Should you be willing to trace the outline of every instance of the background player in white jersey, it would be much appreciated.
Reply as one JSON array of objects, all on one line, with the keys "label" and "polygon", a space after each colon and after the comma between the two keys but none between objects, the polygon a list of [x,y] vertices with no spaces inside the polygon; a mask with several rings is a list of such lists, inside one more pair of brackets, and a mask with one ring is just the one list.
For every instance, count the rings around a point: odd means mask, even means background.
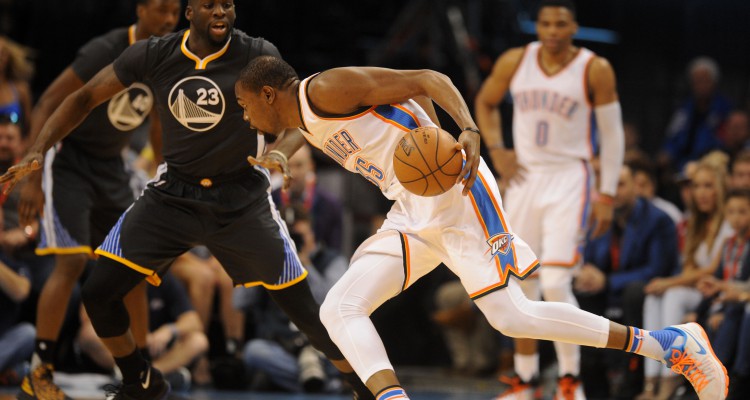
[{"label": "background player in white jersey", "polygon": [[[467,291],[493,327],[510,336],[552,340],[629,351],[659,360],[688,377],[703,400],[725,398],[728,379],[722,365],[713,354],[702,328],[696,324],[682,325],[651,332],[617,324],[564,303],[529,301],[511,275],[523,279],[539,265],[534,254],[507,223],[497,186],[488,168],[478,155],[479,135],[466,105],[457,90],[445,75],[426,70],[406,71],[367,67],[353,67],[332,69],[300,81],[294,69],[281,59],[269,56],[254,58],[243,70],[235,87],[237,99],[250,126],[268,135],[287,133],[278,143],[279,147],[258,160],[248,157],[251,162],[288,172],[286,161],[301,133],[290,135],[288,128],[300,128],[305,139],[325,152],[349,171],[359,173],[379,187],[385,196],[396,201],[381,229],[362,244],[353,256],[350,267],[329,292],[321,308],[321,318],[330,336],[378,400],[407,399],[407,395],[400,385],[369,315],[387,300],[403,291],[442,262],[458,275]],[[430,98],[444,109],[463,130],[456,147],[465,149],[464,187],[457,185],[441,196],[423,197],[408,193],[395,177],[392,158],[403,134],[418,126],[435,126],[433,105],[425,98]]]},{"label": "background player in white jersey", "polygon": [[[545,300],[577,304],[570,284],[581,261],[581,250],[591,212],[594,238],[607,231],[613,216],[613,199],[623,158],[624,138],[614,73],[608,61],[586,49],[573,46],[572,39],[577,29],[574,4],[568,0],[546,0],[541,2],[536,25],[539,40],[526,46],[509,50],[500,56],[476,97],[475,111],[478,123],[493,163],[506,189],[505,196],[510,222],[540,258],[539,280],[529,279],[524,282],[524,290],[531,299],[539,299],[539,285]],[[536,341],[517,340],[514,361],[518,378],[513,380],[507,395],[512,399],[531,399],[535,378],[540,374]],[[580,349],[575,345],[555,343],[559,369],[557,399],[585,399],[578,377],[580,366]],[[513,128],[514,149],[506,149],[503,144],[498,106],[509,89],[514,101]],[[592,126],[592,112],[596,117],[596,124],[601,136],[601,182],[597,195],[593,196],[593,179],[589,162],[594,155],[595,147]]]}]

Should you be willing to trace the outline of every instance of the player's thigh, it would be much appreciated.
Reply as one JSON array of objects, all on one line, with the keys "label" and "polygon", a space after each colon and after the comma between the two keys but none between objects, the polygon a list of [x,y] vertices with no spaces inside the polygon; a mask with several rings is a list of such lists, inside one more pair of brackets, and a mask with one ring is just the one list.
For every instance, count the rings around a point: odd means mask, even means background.
[{"label": "player's thigh", "polygon": [[74,163],[64,157],[57,157],[52,150],[53,159],[45,165],[45,169],[43,173],[43,184],[45,200],[44,211],[40,218],[43,239],[40,248],[46,248],[51,251],[57,248],[69,248],[83,246],[91,247],[90,232],[91,210],[95,200],[95,194],[89,181],[81,171],[77,171]]},{"label": "player's thigh", "polygon": [[547,203],[545,207],[545,217],[543,227],[542,250],[539,254],[543,266],[574,267],[578,265],[584,243],[591,203],[591,176],[586,166],[583,164],[574,166],[564,173],[556,174],[554,181],[549,183],[549,188],[545,196]]},{"label": "player's thigh", "polygon": [[201,240],[204,230],[200,220],[186,207],[179,207],[164,198],[157,189],[149,188],[118,220],[97,250],[97,254],[110,258],[147,275],[156,275],[156,280],[151,282],[157,283],[176,258],[187,251],[197,242]]},{"label": "player's thigh", "polygon": [[128,184],[127,176],[117,181],[110,181],[104,184],[98,185],[98,195],[95,200],[91,213],[90,229],[91,231],[91,243],[96,246],[102,242],[111,229],[117,222],[119,218],[128,208],[133,203],[134,199],[133,193]]},{"label": "player's thigh", "polygon": [[431,271],[440,264],[440,260],[433,252],[430,246],[416,235],[402,233],[395,230],[383,230],[374,235],[361,244],[353,256],[349,268],[328,293],[326,303],[336,302],[347,299],[365,299],[367,311],[371,313],[384,302],[405,290],[420,278]]},{"label": "player's thigh", "polygon": [[540,203],[540,196],[536,176],[529,173],[523,182],[515,183],[508,187],[503,197],[503,201],[504,207],[507,212],[506,219],[515,235],[521,237],[536,252],[541,251],[542,241],[542,226],[545,222],[545,217],[542,213],[542,209]]},{"label": "player's thigh", "polygon": [[278,213],[269,197],[246,206],[227,221],[227,224],[207,236],[205,245],[215,257],[236,284],[247,286],[262,285],[269,289],[280,289],[300,281],[307,273],[299,260],[285,223]]}]

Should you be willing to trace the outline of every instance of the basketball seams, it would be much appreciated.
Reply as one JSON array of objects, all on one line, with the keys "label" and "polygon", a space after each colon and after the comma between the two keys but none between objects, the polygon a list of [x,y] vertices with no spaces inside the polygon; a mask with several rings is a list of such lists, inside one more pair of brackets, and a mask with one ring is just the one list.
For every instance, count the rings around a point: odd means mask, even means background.
[{"label": "basketball seams", "polygon": [[[393,160],[397,178],[408,190],[418,195],[432,197],[446,192],[455,184],[455,177],[459,175],[462,169],[461,162],[461,152],[455,149],[455,138],[438,127],[420,127],[410,130],[403,138],[406,142],[394,151]],[[433,153],[431,159],[435,162],[431,165],[427,158],[430,151],[431,146]],[[412,149],[408,155],[404,150],[404,145]],[[447,135],[451,137],[441,141],[441,135]],[[441,156],[447,156],[446,162],[440,162]],[[430,137],[431,133],[438,137]],[[455,163],[457,155],[459,162]],[[419,153],[418,157],[413,148]],[[426,173],[422,168],[423,166],[427,171]],[[422,141],[417,141],[419,136]],[[445,168],[450,164],[450,169]],[[450,174],[449,171],[456,171]]]}]

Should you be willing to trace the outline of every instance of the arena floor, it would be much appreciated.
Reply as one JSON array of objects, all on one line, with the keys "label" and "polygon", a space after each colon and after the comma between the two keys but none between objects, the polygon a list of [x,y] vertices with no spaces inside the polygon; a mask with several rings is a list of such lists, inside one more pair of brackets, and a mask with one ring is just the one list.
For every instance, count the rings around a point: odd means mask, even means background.
[{"label": "arena floor", "polygon": [[[504,386],[495,379],[477,379],[452,376],[438,370],[422,368],[400,368],[399,374],[404,385],[409,391],[411,398],[415,400],[492,400],[501,390]],[[332,395],[316,395],[273,393],[219,391],[204,389],[196,389],[187,394],[175,394],[170,396],[169,400],[350,400],[352,396]],[[76,400],[100,400],[104,398],[104,393],[100,388],[109,382],[109,378],[103,375],[87,374],[70,375],[56,372],[56,380],[66,393]],[[14,400],[18,388],[0,387],[0,400]]]}]

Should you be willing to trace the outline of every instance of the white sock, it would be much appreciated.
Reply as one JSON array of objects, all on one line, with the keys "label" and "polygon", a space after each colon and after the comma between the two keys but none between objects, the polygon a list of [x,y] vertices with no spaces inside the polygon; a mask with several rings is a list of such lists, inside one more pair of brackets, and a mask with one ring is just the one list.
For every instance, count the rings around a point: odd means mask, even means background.
[{"label": "white sock", "polygon": [[406,393],[402,387],[398,386],[394,386],[381,390],[376,397],[376,400],[393,400],[400,399],[398,400],[410,399]]},{"label": "white sock", "polygon": [[529,355],[525,355],[516,353],[514,356],[514,366],[515,371],[521,379],[525,382],[530,382],[533,378],[539,374],[539,358],[538,354]]},{"label": "white sock", "polygon": [[665,330],[649,331],[633,327],[628,327],[628,336],[624,350],[628,352],[634,353],[665,363],[664,358],[669,348],[674,344],[677,339],[681,343],[685,339],[678,333],[671,330]]}]

